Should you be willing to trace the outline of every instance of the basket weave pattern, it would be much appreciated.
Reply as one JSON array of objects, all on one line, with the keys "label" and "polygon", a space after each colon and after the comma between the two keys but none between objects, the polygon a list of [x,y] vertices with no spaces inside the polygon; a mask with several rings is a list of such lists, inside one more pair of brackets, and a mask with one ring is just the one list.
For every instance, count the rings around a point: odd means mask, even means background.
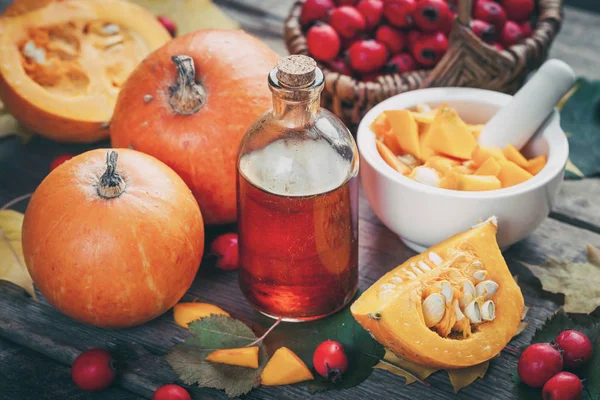
[{"label": "basket weave pattern", "polygon": [[[539,18],[537,25],[532,34],[520,43],[500,52],[493,47],[482,42],[470,29],[471,15],[471,0],[459,0],[458,11],[449,40],[449,49],[437,65],[431,70],[421,70],[404,73],[397,73],[380,76],[375,82],[363,82],[331,70],[325,65],[319,62],[319,66],[325,73],[325,87],[322,97],[322,104],[337,115],[350,127],[355,127],[368,110],[385,99],[397,94],[418,88],[448,86],[473,87],[498,91],[513,94],[522,85],[528,73],[535,69],[545,61],[551,44],[560,29],[562,18],[562,0],[539,0],[537,5]],[[300,54],[309,55],[306,40],[299,18],[304,0],[297,0],[285,22],[284,38],[288,51],[292,54]]]}]

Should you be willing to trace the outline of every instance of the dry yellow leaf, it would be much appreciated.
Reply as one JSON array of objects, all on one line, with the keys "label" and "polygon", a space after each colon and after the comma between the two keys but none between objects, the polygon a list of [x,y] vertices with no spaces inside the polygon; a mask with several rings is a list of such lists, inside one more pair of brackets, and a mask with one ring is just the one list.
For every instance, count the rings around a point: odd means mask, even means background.
[{"label": "dry yellow leaf", "polygon": [[11,210],[0,210],[0,280],[4,280],[13,283],[27,291],[31,296],[35,298],[35,294],[33,286],[33,282],[25,264],[21,243],[21,234],[24,214]]},{"label": "dry yellow leaf", "polygon": [[489,361],[482,363],[471,367],[453,370],[448,370],[447,372],[455,393],[474,382],[477,378],[484,378],[485,375],[489,366]]},{"label": "dry yellow leaf", "polygon": [[383,360],[373,367],[376,368],[385,370],[394,374],[405,378],[405,384],[407,385],[415,382],[418,380],[423,380],[439,370],[439,369],[422,366],[408,361],[397,356],[388,350],[387,349]]},{"label": "dry yellow leaf", "polygon": [[157,0],[129,0],[147,9],[157,16],[167,16],[175,22],[178,36],[194,31],[202,29],[239,29],[239,24],[228,16],[209,0],[179,0],[175,1]]}]

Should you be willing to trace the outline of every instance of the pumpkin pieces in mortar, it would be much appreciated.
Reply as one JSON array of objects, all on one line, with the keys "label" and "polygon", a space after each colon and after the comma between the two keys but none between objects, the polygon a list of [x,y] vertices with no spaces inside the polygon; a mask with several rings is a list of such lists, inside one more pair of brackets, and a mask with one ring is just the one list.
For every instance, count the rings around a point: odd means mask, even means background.
[{"label": "pumpkin pieces in mortar", "polygon": [[133,70],[144,57],[170,40],[170,35],[151,13],[136,5],[122,0],[79,0],[47,1],[16,0],[0,18],[0,52],[2,59],[0,66],[0,96],[8,111],[22,124],[38,134],[57,141],[70,142],[93,142],[108,136],[108,127],[120,88]]},{"label": "pumpkin pieces in mortar", "polygon": [[514,336],[520,324],[524,305],[524,299],[502,256],[496,240],[497,223],[494,217],[466,231],[456,235],[411,258],[382,277],[367,290],[351,305],[351,312],[355,319],[383,345],[399,357],[424,366],[448,369],[469,367],[486,361],[496,356]]},{"label": "pumpkin pieces in mortar", "polygon": [[426,105],[418,105],[415,110],[388,110],[380,114],[370,126],[375,135],[378,152],[388,165],[405,176],[421,183],[450,190],[479,191],[495,190],[516,185],[529,179],[542,170],[546,163],[546,156],[542,155],[529,160],[510,144],[506,149],[484,147],[476,144],[483,125],[466,124],[452,108],[444,104],[434,110]]},{"label": "pumpkin pieces in mortar", "polygon": [[271,94],[266,81],[268,74],[279,58],[277,54],[257,39],[240,30],[203,30],[176,38],[147,57],[131,75],[120,93],[110,126],[112,147],[133,148],[158,158],[174,169],[187,183],[199,204],[207,224],[233,223],[236,219],[236,158],[241,139],[250,125],[271,107]]},{"label": "pumpkin pieces in mortar", "polygon": [[191,285],[201,262],[204,248],[204,225],[198,205],[185,183],[173,170],[153,157],[130,149],[111,150],[97,149],[80,154],[57,167],[39,184],[30,201],[23,221],[22,244],[25,262],[34,282],[49,303],[68,316],[80,322],[102,327],[118,328],[139,325],[162,314],[175,305]]}]

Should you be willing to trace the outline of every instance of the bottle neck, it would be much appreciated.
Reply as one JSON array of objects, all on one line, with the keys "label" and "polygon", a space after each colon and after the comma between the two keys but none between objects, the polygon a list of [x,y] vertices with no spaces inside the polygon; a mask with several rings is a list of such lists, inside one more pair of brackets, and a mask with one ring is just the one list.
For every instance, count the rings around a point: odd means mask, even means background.
[{"label": "bottle neck", "polygon": [[288,126],[302,126],[310,124],[317,118],[320,108],[320,93],[318,92],[306,99],[300,100],[291,100],[281,96],[277,93],[273,93],[273,115],[285,125]]},{"label": "bottle neck", "polygon": [[273,116],[283,125],[289,128],[297,128],[311,124],[317,119],[320,109],[320,97],[324,81],[322,72],[319,69],[315,81],[304,87],[290,87],[282,85],[277,79],[274,70],[269,77],[269,87],[272,92],[273,110]]}]

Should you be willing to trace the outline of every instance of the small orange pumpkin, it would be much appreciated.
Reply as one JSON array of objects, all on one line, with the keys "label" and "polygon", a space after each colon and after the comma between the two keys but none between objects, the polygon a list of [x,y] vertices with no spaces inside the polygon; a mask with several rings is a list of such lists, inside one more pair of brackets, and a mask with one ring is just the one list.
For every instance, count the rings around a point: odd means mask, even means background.
[{"label": "small orange pumpkin", "polygon": [[271,96],[267,83],[267,75],[278,60],[278,55],[263,43],[242,31],[224,30],[203,30],[176,38],[146,58],[131,75],[120,93],[110,126],[112,147],[130,147],[157,157],[175,170],[190,187],[199,204],[207,224],[230,223],[236,221],[236,156],[241,139],[250,125],[271,106]]},{"label": "small orange pumpkin", "polygon": [[26,265],[36,285],[49,302],[62,312],[80,322],[103,327],[125,327],[137,325],[159,316],[177,303],[190,286],[200,265],[204,243],[204,226],[199,208],[189,189],[177,174],[164,164],[152,157],[133,150],[123,149],[117,152],[99,148],[77,156],[61,165],[50,173],[36,190],[25,213],[22,241]]},{"label": "small orange pumpkin", "polygon": [[171,39],[168,33],[151,13],[136,5],[122,0],[16,0],[0,18],[0,97],[8,110],[24,125],[40,135],[59,141],[76,142],[93,142],[108,136],[108,126],[120,87],[131,72],[146,55]]}]

